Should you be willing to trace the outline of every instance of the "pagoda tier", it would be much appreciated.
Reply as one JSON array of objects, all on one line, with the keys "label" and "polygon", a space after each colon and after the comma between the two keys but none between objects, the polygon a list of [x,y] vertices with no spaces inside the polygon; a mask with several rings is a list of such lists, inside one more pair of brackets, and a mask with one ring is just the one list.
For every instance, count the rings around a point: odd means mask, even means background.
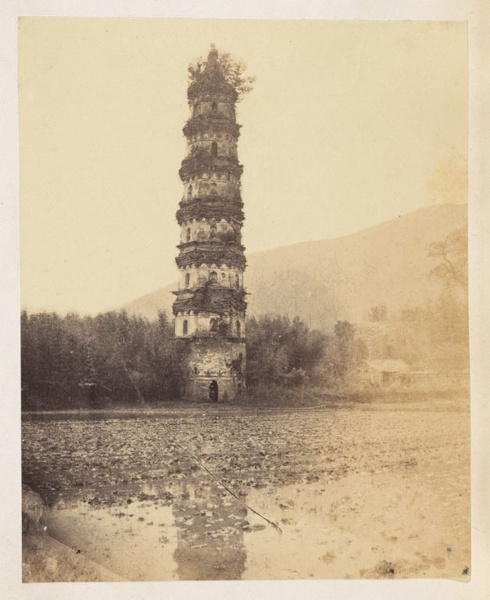
[{"label": "pagoda tier", "polygon": [[[189,155],[182,161],[182,165],[179,172],[182,181],[187,182],[196,177],[211,173],[220,178],[223,176],[232,176],[239,179],[243,171],[243,166],[239,164],[238,159],[232,156],[227,156],[213,155],[207,148],[200,146],[194,146]],[[214,141],[215,144],[218,145],[218,141]]]},{"label": "pagoda tier", "polygon": [[177,297],[173,305],[173,310],[174,314],[193,312],[198,313],[208,312],[219,315],[227,315],[233,313],[245,318],[246,304],[245,300],[246,292],[242,290],[237,291],[229,288],[223,287],[218,284],[209,284],[194,290],[181,290],[174,292]]},{"label": "pagoda tier", "polygon": [[[237,247],[228,247],[224,245],[212,244],[216,247],[208,247],[204,244],[197,244],[191,243],[192,247],[181,250],[181,254],[176,258],[176,262],[179,268],[188,267],[186,266],[215,265],[218,267],[227,266],[234,266],[245,270],[246,260],[242,250],[243,246]],[[185,246],[189,246],[187,243]]]},{"label": "pagoda tier", "polygon": [[212,112],[207,115],[203,114],[198,115],[189,119],[183,129],[184,135],[191,141],[195,141],[204,137],[209,133],[216,134],[228,134],[237,140],[240,134],[240,125],[223,113]]},{"label": "pagoda tier", "polygon": [[180,209],[177,211],[176,216],[179,225],[194,219],[226,219],[240,224],[244,221],[243,204],[241,201],[231,201],[223,198],[211,197],[205,198],[194,198],[190,201],[180,203]]}]

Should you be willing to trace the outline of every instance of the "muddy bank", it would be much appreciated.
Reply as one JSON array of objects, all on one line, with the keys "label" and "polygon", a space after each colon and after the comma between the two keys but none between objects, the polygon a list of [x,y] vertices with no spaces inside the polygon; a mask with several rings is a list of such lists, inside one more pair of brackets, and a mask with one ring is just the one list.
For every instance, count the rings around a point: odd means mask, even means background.
[{"label": "muddy bank", "polygon": [[124,581],[124,578],[109,571],[72,548],[60,543],[46,533],[44,534],[28,534],[23,536],[22,555],[22,577],[24,583],[49,582],[102,582],[106,581],[111,582]]},{"label": "muddy bank", "polygon": [[75,549],[57,541],[48,532],[48,528],[46,524],[49,519],[49,509],[45,504],[39,494],[32,491],[27,485],[23,485],[22,490],[22,572],[23,582],[89,581],[123,581],[123,578],[105,569],[82,554],[80,549]]}]

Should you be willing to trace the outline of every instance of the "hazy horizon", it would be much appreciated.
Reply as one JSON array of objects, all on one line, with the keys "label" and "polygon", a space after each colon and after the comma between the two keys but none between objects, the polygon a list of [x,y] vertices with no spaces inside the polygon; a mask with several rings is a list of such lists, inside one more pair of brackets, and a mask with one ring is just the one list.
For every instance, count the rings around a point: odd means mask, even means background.
[{"label": "hazy horizon", "polygon": [[[126,310],[128,305],[153,294],[172,285],[178,286],[178,281],[176,276],[171,280],[165,281],[158,287],[144,292],[135,297],[130,298],[116,306],[105,307],[91,312],[86,312],[68,309],[64,310],[57,310],[56,308],[42,307],[34,307],[23,305],[20,308],[30,313],[55,312],[61,315],[65,315],[71,313],[93,316],[102,313],[112,311]],[[435,205],[431,207],[423,207],[407,213],[403,213],[394,218],[370,226],[341,236],[335,236],[328,238],[322,239],[301,241],[286,245],[250,253],[246,254],[252,258],[258,255],[265,254],[276,251],[284,250],[305,244],[311,244],[334,241],[366,232],[380,226],[387,225],[391,222],[395,221],[398,217],[407,217],[421,211],[433,208],[441,208],[449,205]],[[463,206],[468,207],[468,203],[458,203],[450,206]],[[161,309],[165,310],[164,305]]]},{"label": "hazy horizon", "polygon": [[466,203],[467,101],[466,27],[464,23],[352,22],[185,21],[108,19],[21,18],[19,34],[19,84],[22,304],[30,309],[93,314],[115,308],[174,281],[177,275],[174,259],[180,231],[174,217],[183,191],[177,173],[185,151],[182,128],[188,115],[186,96],[188,62],[207,52],[210,43],[244,61],[257,79],[254,89],[238,107],[239,121],[243,126],[238,155],[244,165],[243,190],[245,213],[244,243],[248,255],[298,243],[343,237],[430,205]]}]

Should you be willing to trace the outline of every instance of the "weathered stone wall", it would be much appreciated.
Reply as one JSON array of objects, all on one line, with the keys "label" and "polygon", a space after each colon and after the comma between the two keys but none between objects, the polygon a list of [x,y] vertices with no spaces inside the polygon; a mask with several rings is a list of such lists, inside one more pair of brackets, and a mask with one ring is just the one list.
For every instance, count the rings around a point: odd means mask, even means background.
[{"label": "weathered stone wall", "polygon": [[201,241],[213,239],[213,235],[226,235],[233,236],[235,230],[232,224],[227,220],[223,218],[219,220],[214,218],[210,220],[202,218],[203,219],[193,219],[182,223],[180,243],[185,243],[189,241]]},{"label": "weathered stone wall", "polygon": [[[243,270],[236,267],[230,267],[223,265],[219,268],[215,265],[206,265],[204,264],[198,267],[190,266],[180,269],[179,290],[201,286],[210,280],[210,273],[215,272],[217,275],[217,281],[222,286],[234,289],[241,289],[243,285]],[[189,274],[189,283],[186,287],[186,275]]]},{"label": "weathered stone wall", "polygon": [[224,133],[212,132],[193,136],[192,140],[188,141],[188,152],[194,152],[198,149],[202,148],[211,153],[212,142],[216,142],[217,146],[216,156],[228,156],[237,157],[237,140],[230,134]]},{"label": "weathered stone wall", "polygon": [[190,181],[186,181],[183,185],[184,190],[183,201],[189,200],[193,198],[215,194],[227,198],[233,198],[236,193],[238,185],[237,179],[233,175],[212,173],[210,174],[204,173],[201,177],[197,176],[193,177]]},{"label": "weathered stone wall", "polygon": [[200,339],[193,339],[189,345],[188,358],[188,379],[185,387],[184,398],[195,401],[209,401],[209,386],[215,380],[218,387],[218,401],[234,400],[245,385],[244,375],[246,367],[245,342],[218,338]]},{"label": "weathered stone wall", "polygon": [[[205,314],[200,313],[199,315],[177,315],[175,318],[175,332],[177,337],[190,337],[199,333],[209,335],[211,328],[211,319],[215,318],[219,319],[223,318],[220,315],[211,313]],[[232,321],[232,332],[234,336],[244,338],[245,336],[245,318],[238,315],[229,315],[225,320],[228,322]],[[187,323],[187,334],[184,334],[184,328],[183,324],[186,319]],[[240,333],[238,334],[237,322],[240,322]]]},{"label": "weathered stone wall", "polygon": [[222,99],[215,96],[213,99],[197,100],[191,108],[192,116],[196,117],[200,115],[208,115],[218,113],[232,119],[236,118],[234,103],[231,103],[229,97],[225,95]]}]

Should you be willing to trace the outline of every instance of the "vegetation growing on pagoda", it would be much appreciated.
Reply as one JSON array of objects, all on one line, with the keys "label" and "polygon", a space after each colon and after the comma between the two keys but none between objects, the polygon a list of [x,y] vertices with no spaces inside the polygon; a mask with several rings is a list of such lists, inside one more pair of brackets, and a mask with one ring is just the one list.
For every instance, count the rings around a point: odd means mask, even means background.
[{"label": "vegetation growing on pagoda", "polygon": [[210,265],[215,264],[219,266],[225,265],[229,266],[233,266],[244,269],[246,265],[246,260],[243,254],[244,247],[240,246],[219,245],[215,243],[205,244],[199,242],[199,246],[188,251],[182,253],[176,258],[176,262],[179,268],[188,266],[205,264]]},{"label": "vegetation growing on pagoda", "polygon": [[211,232],[209,236],[203,231],[197,231],[197,239],[181,243],[177,247],[180,249],[190,249],[194,247],[212,249],[216,248],[215,244],[237,245],[242,251],[245,248],[240,244],[241,234],[239,227],[230,230]]},{"label": "vegetation growing on pagoda", "polygon": [[207,58],[200,57],[188,66],[189,79],[188,96],[190,102],[198,96],[202,96],[207,92],[231,94],[237,103],[248,93],[253,89],[255,78],[246,73],[247,68],[244,62],[234,58],[228,53],[217,53],[216,64],[217,68],[213,69],[209,68]]},{"label": "vegetation growing on pagoda", "polygon": [[215,239],[217,241],[225,243],[230,243],[228,244],[235,243],[240,244],[241,238],[241,232],[239,227],[236,226],[230,230],[222,231],[218,231],[211,235],[211,239]]},{"label": "vegetation growing on pagoda", "polygon": [[217,285],[208,283],[194,291],[183,290],[187,297],[179,298],[173,303],[173,310],[174,314],[186,311],[207,311],[222,315],[233,313],[243,314],[246,309],[246,305],[245,298],[247,293],[243,290],[236,290]]},{"label": "vegetation growing on pagoda", "polygon": [[197,147],[192,149],[191,153],[187,157],[183,159],[179,174],[183,181],[188,181],[190,177],[211,171],[217,173],[227,173],[236,177],[240,177],[243,171],[243,167],[238,161],[238,159],[231,156],[213,156],[209,150],[201,147]]},{"label": "vegetation growing on pagoda", "polygon": [[177,211],[176,216],[179,225],[191,219],[217,219],[228,218],[240,222],[244,221],[243,203],[230,200],[224,200],[218,197],[209,196],[204,198],[196,198],[190,201],[181,202],[181,208]]},{"label": "vegetation growing on pagoda", "polygon": [[237,138],[239,137],[241,125],[234,122],[231,118],[219,112],[217,113],[200,114],[188,120],[182,131],[186,137],[191,137],[197,134],[201,134],[207,132],[228,133]]}]

